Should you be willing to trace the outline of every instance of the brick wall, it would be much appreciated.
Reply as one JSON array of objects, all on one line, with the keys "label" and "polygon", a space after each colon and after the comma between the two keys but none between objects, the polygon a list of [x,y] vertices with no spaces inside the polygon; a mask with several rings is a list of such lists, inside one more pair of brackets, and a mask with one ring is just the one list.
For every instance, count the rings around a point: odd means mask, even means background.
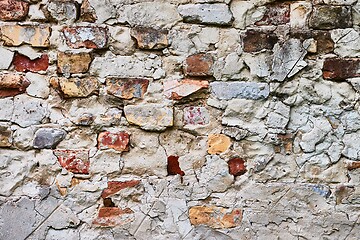
[{"label": "brick wall", "polygon": [[360,123],[359,104],[360,78],[360,2],[353,0],[278,1],[263,0],[0,0],[0,240],[23,239],[69,240],[214,239],[222,240],[237,239],[358,239],[360,228]]}]

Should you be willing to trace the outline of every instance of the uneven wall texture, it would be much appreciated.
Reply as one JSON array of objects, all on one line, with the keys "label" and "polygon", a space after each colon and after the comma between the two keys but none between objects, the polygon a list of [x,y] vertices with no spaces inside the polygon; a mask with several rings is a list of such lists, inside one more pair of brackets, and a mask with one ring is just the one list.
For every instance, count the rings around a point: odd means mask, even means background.
[{"label": "uneven wall texture", "polygon": [[34,0],[0,0],[0,240],[104,240],[159,239],[180,240],[213,239],[221,240],[240,239],[332,239],[351,240],[359,239],[360,225],[360,118],[359,106],[360,78],[360,5],[356,0],[279,1],[269,0]]}]

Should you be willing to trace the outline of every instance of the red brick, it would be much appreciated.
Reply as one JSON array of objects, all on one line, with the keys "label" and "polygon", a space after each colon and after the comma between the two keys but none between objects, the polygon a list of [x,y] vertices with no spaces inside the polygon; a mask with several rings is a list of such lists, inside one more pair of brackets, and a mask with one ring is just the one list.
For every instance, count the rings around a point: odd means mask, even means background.
[{"label": "red brick", "polygon": [[164,82],[164,94],[167,98],[175,100],[179,100],[192,94],[202,89],[207,89],[209,86],[209,82],[205,80],[198,80],[184,79],[179,81],[175,80],[171,80],[167,81]]},{"label": "red brick", "polygon": [[129,134],[125,132],[113,133],[107,131],[99,134],[98,139],[98,148],[101,149],[106,149],[111,148],[121,152],[130,150],[129,149],[129,138],[130,138]]},{"label": "red brick", "polygon": [[271,32],[255,30],[251,29],[252,30],[247,30],[243,39],[243,46],[244,52],[256,52],[260,51],[264,49],[269,49],[269,50],[273,49],[274,45],[278,42],[278,38],[275,34]]},{"label": "red brick", "polygon": [[93,222],[93,224],[100,226],[108,227],[126,224],[134,220],[133,216],[133,211],[129,208],[121,209],[117,207],[101,207],[99,210],[98,216]]},{"label": "red brick", "polygon": [[326,58],[323,67],[323,75],[324,79],[337,80],[344,80],[348,78],[359,77],[360,75],[360,58]]},{"label": "red brick", "polygon": [[263,18],[255,23],[257,25],[279,25],[289,23],[290,19],[290,5],[286,3],[276,3],[274,4],[269,4],[266,6],[267,8],[263,17]]},{"label": "red brick", "polygon": [[290,33],[292,38],[297,38],[303,41],[306,39],[313,38],[315,39],[317,43],[316,47],[317,49],[317,53],[329,53],[333,52],[334,48],[334,43],[331,37],[331,35],[329,31],[317,30],[306,31],[302,30],[300,31],[293,31]]},{"label": "red brick", "polygon": [[16,21],[25,19],[28,13],[29,9],[29,3],[25,2],[26,1],[14,0],[0,0],[0,20],[5,21]]},{"label": "red brick", "polygon": [[138,180],[132,180],[123,182],[117,181],[109,181],[108,183],[108,187],[102,191],[101,197],[105,199],[106,198],[118,192],[123,189],[133,187],[139,184],[141,182]]},{"label": "red brick", "polygon": [[108,43],[108,32],[107,28],[102,27],[88,26],[79,26],[77,27],[64,27],[62,31],[66,40],[68,46],[76,49],[84,47],[91,49],[99,49],[106,48]]},{"label": "red brick", "polygon": [[184,176],[185,174],[181,169],[178,161],[179,157],[177,156],[169,156],[168,159],[168,163],[167,167],[168,175],[175,175],[180,174],[178,175]]},{"label": "red brick", "polygon": [[213,59],[211,55],[209,54],[196,54],[191,56],[190,56],[186,59],[185,68],[185,75],[190,76],[211,76],[212,74]]},{"label": "red brick", "polygon": [[0,98],[11,97],[25,92],[27,87],[31,84],[30,83],[24,76],[11,74],[7,74],[3,75],[0,75]]},{"label": "red brick", "polygon": [[14,66],[16,71],[25,72],[29,71],[32,72],[46,71],[48,69],[49,63],[49,58],[47,54],[44,54],[39,58],[32,60],[26,56],[19,54],[15,54],[14,58],[13,63]]},{"label": "red brick", "polygon": [[143,98],[148,89],[149,81],[148,79],[144,79],[136,78],[133,79],[129,78],[124,78],[110,77],[112,78],[107,78],[106,82],[107,88],[107,92],[110,94],[123,99],[142,98]]},{"label": "red brick", "polygon": [[245,161],[243,159],[239,158],[233,158],[228,161],[229,171],[229,173],[235,176],[239,176],[245,174],[247,170],[246,171]]},{"label": "red brick", "polygon": [[68,171],[74,173],[84,174],[88,174],[89,172],[89,168],[90,164],[89,159],[89,151],[87,150],[57,150],[59,149],[53,151],[58,160],[60,164],[60,165]]}]

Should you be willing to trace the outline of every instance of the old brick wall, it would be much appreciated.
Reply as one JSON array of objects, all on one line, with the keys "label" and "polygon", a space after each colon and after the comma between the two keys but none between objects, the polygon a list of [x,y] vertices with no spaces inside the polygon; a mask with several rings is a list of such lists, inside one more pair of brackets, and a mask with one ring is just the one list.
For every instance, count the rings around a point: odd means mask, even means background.
[{"label": "old brick wall", "polygon": [[307,1],[237,0],[0,0],[0,240],[105,240],[156,239],[160,240],[299,239],[359,239],[360,225],[360,123],[359,102],[360,80],[360,3],[356,0],[311,0]]}]

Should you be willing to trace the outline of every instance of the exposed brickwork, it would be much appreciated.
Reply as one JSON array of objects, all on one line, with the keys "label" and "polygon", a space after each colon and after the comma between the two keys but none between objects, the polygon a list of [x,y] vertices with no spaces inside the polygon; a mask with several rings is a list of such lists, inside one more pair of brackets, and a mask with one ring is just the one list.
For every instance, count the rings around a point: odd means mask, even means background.
[{"label": "exposed brickwork", "polygon": [[0,239],[74,239],[79,240],[102,239],[110,240],[177,239],[189,240],[208,239],[226,240],[231,239],[358,239],[360,228],[359,218],[360,128],[359,98],[360,88],[360,0],[270,1],[236,0],[0,0]]}]

